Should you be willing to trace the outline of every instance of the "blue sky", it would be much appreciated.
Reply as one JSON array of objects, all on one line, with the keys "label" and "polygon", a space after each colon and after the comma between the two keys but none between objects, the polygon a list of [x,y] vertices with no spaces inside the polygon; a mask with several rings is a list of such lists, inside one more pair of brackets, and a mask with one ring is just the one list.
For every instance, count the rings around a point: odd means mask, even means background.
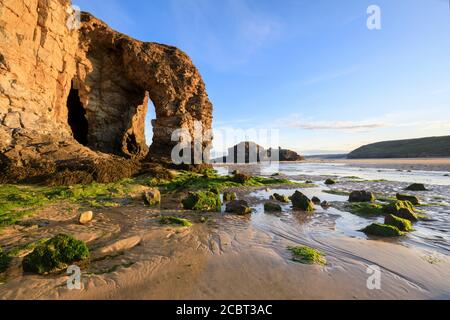
[{"label": "blue sky", "polygon": [[[129,0],[73,0],[82,10],[91,12],[117,30],[143,41],[151,41],[175,45],[190,55],[204,78],[210,98],[214,106],[214,128],[219,131],[224,128],[248,129],[271,128],[279,130],[280,145],[306,154],[350,151],[360,145],[378,141],[439,135],[450,135],[450,10],[448,0],[348,0],[344,1],[322,0]],[[381,30],[370,30],[366,27],[367,9],[373,3],[381,8]],[[228,147],[216,140],[216,149]],[[147,118],[155,117],[152,111]]]}]

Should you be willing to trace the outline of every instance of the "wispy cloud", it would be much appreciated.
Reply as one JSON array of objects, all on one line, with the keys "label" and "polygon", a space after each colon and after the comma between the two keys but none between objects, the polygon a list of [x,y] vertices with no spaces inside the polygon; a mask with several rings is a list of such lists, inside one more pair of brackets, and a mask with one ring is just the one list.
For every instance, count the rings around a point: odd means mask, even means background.
[{"label": "wispy cloud", "polygon": [[[281,21],[272,15],[268,15],[250,6],[250,1],[244,0],[224,0],[219,2],[207,0],[192,0],[176,1],[172,0],[171,8],[173,12],[180,39],[184,48],[204,62],[221,71],[245,64],[261,49],[269,42],[277,37],[282,25]],[[211,17],[222,17],[219,22]],[[231,40],[223,41],[224,37]]]},{"label": "wispy cloud", "polygon": [[345,70],[337,71],[319,75],[306,80],[301,82],[300,85],[305,86],[313,85],[321,83],[326,82],[332,81],[352,74],[356,72],[357,68],[353,67]]},{"label": "wispy cloud", "polygon": [[391,126],[385,119],[372,119],[360,121],[318,121],[314,119],[308,118],[302,118],[298,115],[292,115],[289,117],[276,120],[275,123],[277,123],[281,126],[286,126],[290,128],[295,128],[307,130],[330,130],[353,131],[368,131],[376,129]]}]

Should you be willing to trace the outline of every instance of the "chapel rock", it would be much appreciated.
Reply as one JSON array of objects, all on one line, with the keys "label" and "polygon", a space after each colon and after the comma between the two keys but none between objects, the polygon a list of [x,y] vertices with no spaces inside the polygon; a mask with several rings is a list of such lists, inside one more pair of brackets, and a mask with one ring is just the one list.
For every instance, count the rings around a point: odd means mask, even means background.
[{"label": "chapel rock", "polygon": [[[141,42],[115,31],[88,13],[81,13],[81,24],[75,28],[69,22],[71,4],[69,0],[0,0],[0,182],[41,181],[57,184],[88,183],[94,181],[107,182],[134,175],[147,166],[142,163],[153,162],[170,165],[172,148],[179,142],[170,139],[174,130],[183,128],[193,134],[196,123],[201,123],[201,134],[209,132],[212,126],[212,108],[201,76],[189,57],[177,48],[156,43]],[[155,107],[156,118],[153,122],[153,143],[148,149],[145,136],[145,119],[150,99]],[[207,135],[201,146],[207,157],[211,142]]]}]

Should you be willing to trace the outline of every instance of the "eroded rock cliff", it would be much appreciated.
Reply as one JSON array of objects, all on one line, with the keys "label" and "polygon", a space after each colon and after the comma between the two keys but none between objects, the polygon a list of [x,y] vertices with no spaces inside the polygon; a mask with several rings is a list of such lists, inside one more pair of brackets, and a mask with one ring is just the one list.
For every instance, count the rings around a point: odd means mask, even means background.
[{"label": "eroded rock cliff", "polygon": [[[96,181],[107,182],[132,175],[140,171],[142,160],[170,164],[172,147],[177,143],[170,140],[173,130],[184,128],[193,133],[195,121],[199,121],[204,131],[212,129],[212,109],[201,76],[188,56],[177,48],[155,43],[144,43],[110,29],[106,24],[87,13],[82,13],[80,29],[68,25],[71,4],[69,0],[0,0],[0,182],[14,182],[33,179],[62,184]],[[156,118],[153,122],[154,137],[150,152],[146,144],[144,129],[149,98],[155,106]],[[212,141],[204,141],[202,148],[208,149]]]}]

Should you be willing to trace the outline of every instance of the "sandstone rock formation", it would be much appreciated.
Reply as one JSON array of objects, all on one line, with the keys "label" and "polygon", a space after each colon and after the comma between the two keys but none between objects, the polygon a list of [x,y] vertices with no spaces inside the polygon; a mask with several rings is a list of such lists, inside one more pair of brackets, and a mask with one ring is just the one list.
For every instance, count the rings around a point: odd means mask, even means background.
[{"label": "sandstone rock formation", "polygon": [[213,161],[217,163],[258,163],[268,161],[301,161],[306,159],[297,153],[293,151],[287,149],[283,149],[280,147],[276,149],[271,148],[267,150],[263,147],[253,142],[249,141],[245,141],[238,144],[228,149],[228,155],[214,160]]},{"label": "sandstone rock formation", "polygon": [[[75,28],[68,24],[71,5],[69,0],[0,0],[0,182],[14,182],[33,179],[40,180],[44,179],[56,184],[87,183],[92,181],[107,182],[132,175],[140,171],[142,160],[170,164],[172,147],[177,143],[170,140],[173,130],[183,128],[193,134],[195,121],[200,121],[204,133],[212,128],[212,106],[208,99],[204,84],[199,73],[188,56],[176,48],[155,43],[143,43],[110,29],[106,24],[87,13],[81,13],[81,28]],[[144,136],[145,119],[149,98],[155,106],[156,118],[153,122],[154,138],[149,152]],[[208,150],[212,141],[203,141],[202,148]]]}]

